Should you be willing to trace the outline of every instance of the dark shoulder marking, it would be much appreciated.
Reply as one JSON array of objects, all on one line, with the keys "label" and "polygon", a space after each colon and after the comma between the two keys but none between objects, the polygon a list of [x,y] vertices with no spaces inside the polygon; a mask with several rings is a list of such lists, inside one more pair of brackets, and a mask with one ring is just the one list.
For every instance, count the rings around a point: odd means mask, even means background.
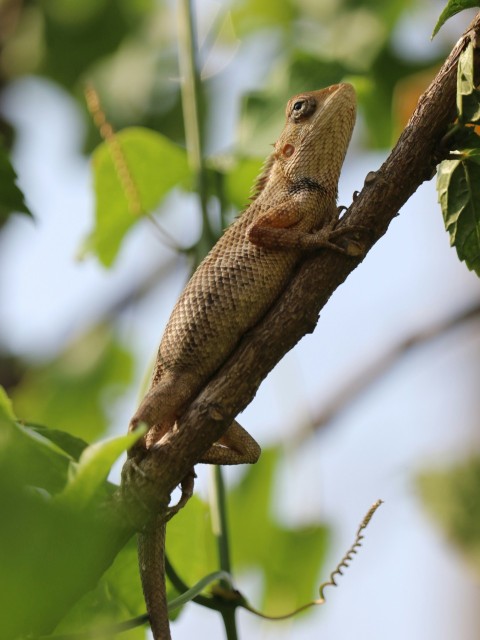
[{"label": "dark shoulder marking", "polygon": [[294,194],[299,193],[303,191],[312,192],[316,192],[325,194],[329,193],[326,187],[317,181],[311,178],[305,177],[294,181],[288,186],[288,190],[289,194]]}]

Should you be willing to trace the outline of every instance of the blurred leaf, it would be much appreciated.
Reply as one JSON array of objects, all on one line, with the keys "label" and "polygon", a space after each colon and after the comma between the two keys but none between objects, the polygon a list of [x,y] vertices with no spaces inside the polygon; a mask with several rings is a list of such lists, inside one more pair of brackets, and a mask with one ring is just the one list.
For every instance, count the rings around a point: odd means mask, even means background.
[{"label": "blurred leaf", "polygon": [[139,428],[133,433],[92,444],[83,451],[78,462],[71,464],[68,482],[62,493],[58,495],[56,499],[59,503],[75,505],[76,509],[87,508],[105,482],[111,467],[121,454],[131,447],[147,430]]},{"label": "blurred leaf", "polygon": [[226,173],[225,182],[225,188],[228,199],[236,206],[239,211],[244,210],[248,204],[248,199],[257,178],[260,175],[264,161],[257,158],[241,158],[232,169]]},{"label": "blurred leaf", "polygon": [[447,5],[442,12],[436,24],[431,37],[433,38],[446,21],[453,16],[463,10],[474,7],[479,6],[478,0],[449,0]]},{"label": "blurred leaf", "polygon": [[276,0],[263,0],[259,2],[255,0],[239,0],[232,6],[231,16],[234,29],[236,29],[241,36],[253,31],[257,32],[261,29],[280,27],[289,28],[297,14],[296,5],[290,0],[283,0],[281,3]]},{"label": "blurred leaf", "polygon": [[66,481],[71,458],[49,440],[28,427],[21,425],[14,420],[5,395],[2,392],[2,399],[0,405],[0,464],[6,474],[10,473],[24,486],[30,486],[44,489],[51,493],[62,489]]},{"label": "blurred leaf", "polygon": [[[49,496],[63,489],[72,460],[51,441],[29,428],[14,423],[3,402],[0,406],[0,512],[3,516],[0,531],[0,598],[3,613],[0,617],[0,638],[14,638],[31,634],[35,636],[50,633],[61,618],[82,595],[92,588],[131,534],[113,511],[108,510],[105,503],[90,503],[88,509],[80,508],[87,503],[78,485],[76,496],[78,501],[60,504]],[[85,475],[85,492],[91,492],[91,480]]]},{"label": "blurred leaf", "polygon": [[196,496],[189,500],[187,507],[179,512],[177,516],[170,521],[167,527],[167,534],[166,547],[168,556],[175,570],[184,582],[190,587],[208,574],[217,569],[215,541],[212,532],[209,507]]},{"label": "blurred leaf", "polygon": [[[306,90],[316,90],[340,82],[345,76],[348,70],[344,65],[337,61],[333,60],[325,60],[315,55],[297,50],[293,52],[290,58],[289,75],[290,76],[287,100],[294,94],[302,92]],[[284,118],[284,110],[286,106],[286,100],[282,114],[282,118]]]},{"label": "blurred leaf", "polygon": [[246,96],[243,102],[240,129],[240,139],[239,143],[240,153],[247,157],[257,156],[266,159],[270,152],[282,129],[285,120],[284,111],[289,96],[287,87],[284,88],[286,92],[284,96],[271,92],[253,92]]},{"label": "blurred leaf", "polygon": [[126,129],[115,135],[115,147],[105,142],[98,146],[93,155],[93,166],[96,200],[96,227],[87,240],[87,249],[94,252],[105,266],[111,266],[117,255],[120,246],[127,231],[143,216],[153,211],[173,187],[187,182],[191,176],[185,151],[164,136],[144,128],[136,127]]},{"label": "blurred leaf", "polygon": [[109,566],[128,537],[115,518],[110,518],[105,509],[77,510],[73,508],[65,508],[45,499],[42,495],[29,492],[12,484],[12,478],[6,478],[2,470],[0,480],[0,506],[2,513],[2,526],[0,530],[0,596],[2,600],[2,615],[0,619],[0,638],[13,638],[30,633],[35,636],[50,633],[60,620],[79,598],[95,586],[102,574]]},{"label": "blurred leaf", "polygon": [[366,120],[368,128],[369,144],[376,148],[389,148],[398,134],[398,124],[393,120],[394,112],[393,105],[411,101],[407,91],[409,78],[415,77],[423,71],[432,69],[434,63],[431,59],[425,62],[407,61],[400,57],[389,42],[379,53],[374,62],[367,81],[361,82],[362,90],[359,94],[359,102],[361,106],[362,114]]},{"label": "blurred leaf", "polygon": [[237,569],[249,569],[253,567],[263,572],[265,588],[263,598],[263,607],[268,614],[281,614],[303,604],[311,599],[318,589],[319,575],[325,557],[328,539],[327,527],[315,525],[295,528],[287,528],[279,524],[272,516],[272,503],[275,486],[275,474],[279,459],[279,450],[263,450],[261,464],[248,467],[246,474],[238,486],[231,492],[229,504],[230,526],[234,564]]},{"label": "blurred leaf", "polygon": [[418,484],[421,497],[426,507],[444,529],[447,535],[465,556],[468,563],[480,576],[480,457],[475,457],[467,461],[456,465],[448,469],[435,471],[428,471],[421,474],[418,479]]},{"label": "blurred leaf", "polygon": [[450,235],[450,244],[456,248],[459,259],[465,261],[469,270],[474,270],[480,277],[480,137],[479,139],[479,148],[464,153],[461,159],[444,161],[439,165],[437,177],[437,190],[446,229]]},{"label": "blurred leaf", "polygon": [[32,217],[31,213],[26,205],[23,194],[16,184],[17,176],[12,166],[7,153],[4,147],[0,144],[0,225],[7,220],[10,215],[14,213],[22,213]]},{"label": "blurred leaf", "polygon": [[398,138],[401,133],[406,126],[416,107],[421,96],[427,89],[438,71],[438,65],[408,75],[398,81],[394,89],[393,98],[393,138]]},{"label": "blurred leaf", "polygon": [[[85,594],[66,615],[55,630],[55,634],[77,633],[81,631],[92,631],[114,625],[145,613],[145,604],[139,575],[136,540],[132,538],[116,557],[111,567],[107,570],[93,590]],[[145,628],[140,627],[122,632],[121,640],[145,640]]]},{"label": "blurred leaf", "polygon": [[415,0],[390,0],[388,3],[383,0],[363,0],[360,4],[358,0],[347,0],[346,5],[356,8],[361,4],[362,9],[368,8],[380,16],[390,29],[394,29],[398,20],[412,5],[415,6]]},{"label": "blurred leaf", "polygon": [[478,123],[480,120],[480,91],[475,88],[474,75],[474,49],[473,44],[470,40],[466,49],[462,53],[459,58],[457,74],[457,108],[459,119],[462,123]]},{"label": "blurred leaf", "polygon": [[[115,51],[124,38],[128,37],[135,28],[139,26],[148,6],[143,8],[139,2],[130,2],[131,8],[126,11],[127,3],[116,0],[55,0],[41,0],[41,6],[44,12],[44,57],[42,67],[43,73],[68,88],[74,87],[82,75],[101,58]],[[133,8],[138,10],[136,16]]]},{"label": "blurred leaf", "polygon": [[77,341],[55,360],[47,364],[36,367],[32,366],[12,395],[17,414],[26,421],[59,427],[88,441],[101,437],[105,432],[109,424],[109,409],[114,401],[124,393],[131,379],[133,366],[132,357],[120,344],[116,342],[107,329],[98,327],[95,331]]},{"label": "blurred leaf", "polygon": [[15,416],[13,410],[12,403],[5,390],[1,385],[0,387],[0,409],[4,415],[10,419],[14,420]]},{"label": "blurred leaf", "polygon": [[[278,450],[262,451],[262,464],[249,466],[243,480],[229,493],[228,504],[233,562],[236,571],[254,569],[263,573],[265,586],[263,604],[268,613],[283,613],[310,600],[318,588],[320,570],[326,553],[327,531],[323,526],[312,526],[289,529],[282,526],[270,515],[274,489],[274,477],[279,458]],[[167,553],[174,568],[189,587],[217,568],[216,549],[208,507],[196,497],[167,526]]]},{"label": "blurred leaf", "polygon": [[55,429],[50,429],[44,426],[35,424],[28,424],[27,427],[32,431],[36,432],[54,443],[63,451],[73,458],[71,459],[78,461],[83,451],[88,447],[88,443],[83,440],[63,431]]}]

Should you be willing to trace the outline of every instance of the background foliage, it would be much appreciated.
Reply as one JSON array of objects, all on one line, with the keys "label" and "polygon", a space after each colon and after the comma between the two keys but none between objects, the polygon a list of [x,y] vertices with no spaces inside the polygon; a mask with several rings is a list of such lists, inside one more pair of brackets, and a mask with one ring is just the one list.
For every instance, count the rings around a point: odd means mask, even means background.
[{"label": "background foliage", "polygon": [[[7,97],[33,75],[60,100],[67,98],[83,116],[82,152],[91,156],[91,186],[94,202],[90,231],[77,237],[77,253],[84,258],[78,269],[93,269],[108,281],[108,296],[89,291],[63,334],[45,340],[54,347],[35,350],[16,348],[12,332],[0,336],[0,382],[7,391],[0,402],[0,567],[0,637],[11,638],[96,628],[144,613],[131,531],[103,506],[114,490],[106,474],[131,441],[122,435],[146,361],[126,329],[131,308],[157,327],[168,318],[169,298],[162,287],[182,278],[224,226],[241,210],[262,161],[283,123],[282,107],[292,94],[347,79],[355,84],[359,98],[360,128],[353,146],[376,152],[390,148],[425,88],[467,22],[465,16],[444,26],[426,54],[405,49],[405,25],[423,19],[428,36],[444,4],[400,0],[252,1],[198,5],[201,84],[201,132],[206,155],[207,218],[202,219],[195,192],[198,185],[187,158],[180,93],[176,17],[171,3],[146,0],[0,0],[0,88]],[[261,463],[234,480],[229,496],[232,553],[235,574],[251,576],[256,602],[271,614],[281,614],[314,597],[332,535],[317,513],[306,521],[288,522],[278,511],[278,491],[290,459],[277,441],[263,453]],[[435,472],[421,472],[419,494],[476,573],[478,569],[478,485],[475,458]],[[20,191],[15,150],[31,143],[7,108],[0,109],[0,247],[7,251],[11,228],[23,238],[41,228],[51,213],[51,202],[34,202],[35,189]],[[169,527],[168,553],[182,579],[190,585],[218,567],[208,508],[198,497]],[[33,299],[28,321],[35,327],[38,307],[53,307],[51,285],[36,281],[34,264],[20,297]],[[84,92],[87,82],[98,91],[103,111],[118,135],[103,140],[87,109]],[[153,242],[126,264],[126,253],[142,232]],[[290,433],[304,433],[301,416],[289,424]],[[125,632],[125,639],[146,637],[142,627]],[[352,507],[354,524],[369,503]],[[363,175],[371,168],[372,155],[361,162]],[[16,301],[4,296],[1,304],[15,309]],[[455,166],[442,173],[455,181]],[[51,138],[72,134],[56,129]],[[476,175],[479,164],[475,155],[471,165]],[[478,336],[478,323],[466,329]],[[61,253],[59,236],[54,252]],[[15,268],[13,260],[1,268]]]}]

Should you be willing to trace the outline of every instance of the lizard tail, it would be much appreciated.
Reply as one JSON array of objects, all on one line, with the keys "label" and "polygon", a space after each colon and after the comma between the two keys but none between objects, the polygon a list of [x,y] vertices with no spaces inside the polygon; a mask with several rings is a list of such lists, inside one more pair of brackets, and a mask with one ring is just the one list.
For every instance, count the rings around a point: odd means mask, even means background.
[{"label": "lizard tail", "polygon": [[139,562],[142,585],[154,640],[171,640],[168,616],[165,577],[165,548],[166,526],[165,519],[159,516],[142,531],[138,535],[138,546]]}]

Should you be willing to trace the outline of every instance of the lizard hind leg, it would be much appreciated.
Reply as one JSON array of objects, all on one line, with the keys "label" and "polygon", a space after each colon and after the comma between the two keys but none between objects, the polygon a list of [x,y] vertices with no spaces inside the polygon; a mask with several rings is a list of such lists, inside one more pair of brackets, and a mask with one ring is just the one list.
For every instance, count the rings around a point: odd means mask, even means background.
[{"label": "lizard hind leg", "polygon": [[261,448],[251,435],[236,421],[234,420],[228,429],[218,442],[215,442],[199,461],[203,463],[221,465],[252,464],[257,462],[261,452]]},{"label": "lizard hind leg", "polygon": [[146,424],[149,432],[134,446],[145,450],[160,440],[173,427],[178,416],[189,400],[191,393],[190,386],[176,376],[165,375],[149,389],[130,422],[129,431],[134,431],[141,424]]}]

